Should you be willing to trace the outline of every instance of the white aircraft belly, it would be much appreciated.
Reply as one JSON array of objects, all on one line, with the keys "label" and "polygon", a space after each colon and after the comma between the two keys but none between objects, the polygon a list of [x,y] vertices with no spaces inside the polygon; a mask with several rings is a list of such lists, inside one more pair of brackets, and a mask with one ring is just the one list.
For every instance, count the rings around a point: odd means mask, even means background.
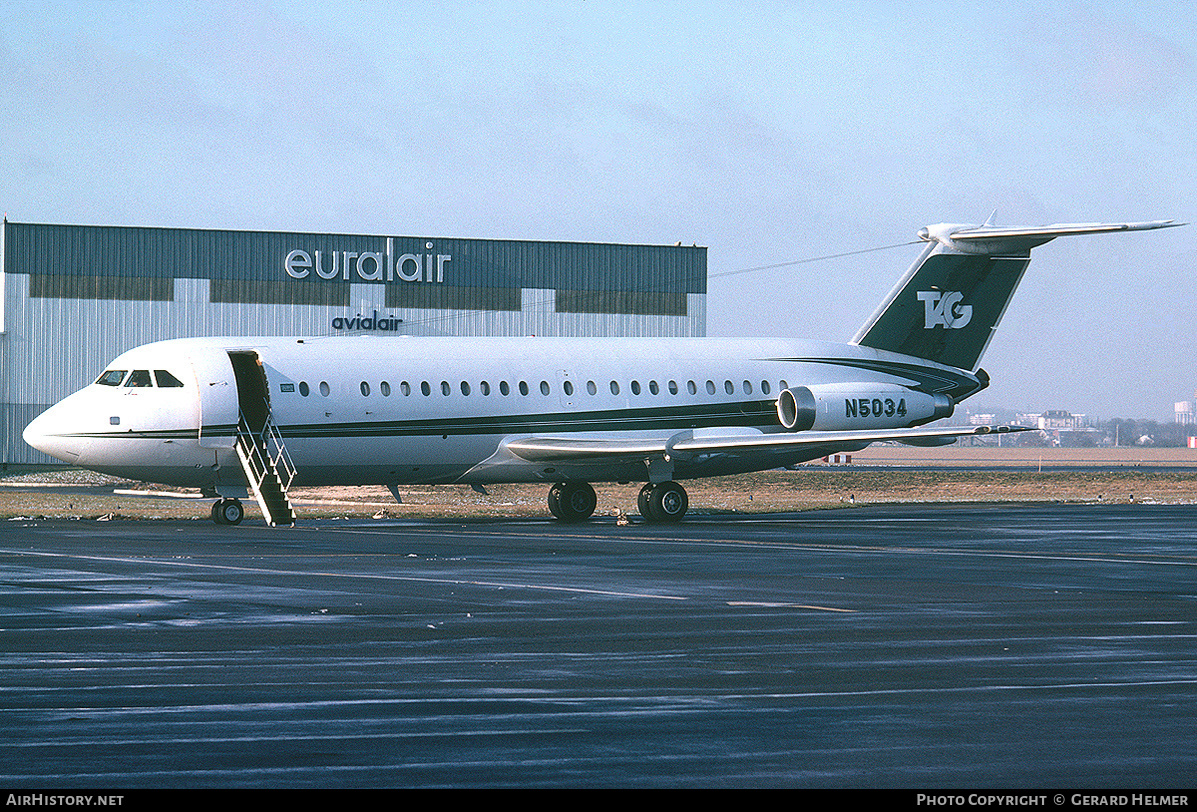
[{"label": "white aircraft belly", "polygon": [[77,465],[97,471],[136,480],[187,487],[203,487],[216,483],[218,468],[230,468],[240,475],[240,468],[235,456],[229,449],[219,451],[199,447],[196,440],[165,439],[127,434],[114,434],[110,436],[86,440],[80,449]]},{"label": "white aircraft belly", "polygon": [[480,461],[493,454],[503,438],[497,435],[428,435],[381,437],[361,436],[287,438],[284,433],[284,440],[296,469],[295,485],[368,484],[401,484],[421,482],[454,482]]}]

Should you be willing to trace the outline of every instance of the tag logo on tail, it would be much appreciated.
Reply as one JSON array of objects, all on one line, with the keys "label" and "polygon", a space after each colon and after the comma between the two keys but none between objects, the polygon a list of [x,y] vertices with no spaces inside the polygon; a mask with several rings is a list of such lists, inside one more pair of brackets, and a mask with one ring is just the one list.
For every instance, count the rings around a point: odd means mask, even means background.
[{"label": "tag logo on tail", "polygon": [[924,328],[931,329],[940,326],[950,329],[961,329],[969,323],[973,314],[972,305],[962,304],[963,294],[958,291],[917,291],[917,298],[923,302],[925,319]]}]

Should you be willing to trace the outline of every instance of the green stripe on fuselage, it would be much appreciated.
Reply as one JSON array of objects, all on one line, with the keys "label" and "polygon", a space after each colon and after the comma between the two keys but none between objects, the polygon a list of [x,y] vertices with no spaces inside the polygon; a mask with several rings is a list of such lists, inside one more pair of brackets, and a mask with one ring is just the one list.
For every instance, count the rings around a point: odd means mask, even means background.
[{"label": "green stripe on fuselage", "polygon": [[692,404],[651,408],[600,410],[512,415],[469,416],[404,420],[389,420],[318,424],[280,424],[279,431],[284,439],[297,438],[368,437],[438,435],[503,435],[554,432],[602,432],[676,430],[714,426],[754,427],[776,423],[775,404],[771,399],[715,404]]}]

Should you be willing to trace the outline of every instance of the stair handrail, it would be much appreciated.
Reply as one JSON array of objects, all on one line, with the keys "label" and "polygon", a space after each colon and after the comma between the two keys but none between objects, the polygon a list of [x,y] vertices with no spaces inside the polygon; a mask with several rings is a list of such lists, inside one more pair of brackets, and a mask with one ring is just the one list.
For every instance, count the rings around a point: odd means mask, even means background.
[{"label": "stair handrail", "polygon": [[272,418],[268,416],[263,432],[268,434],[267,448],[273,448],[274,452],[270,460],[279,478],[284,494],[288,489],[295,476],[296,469],[283,441],[282,436]]},{"label": "stair handrail", "polygon": [[248,441],[250,456],[254,464],[255,475],[260,477],[272,468],[277,473],[284,491],[289,487],[295,476],[296,468],[283,440],[282,436],[272,418],[268,415],[261,429],[256,431],[250,428],[245,413],[240,412],[239,434]]}]

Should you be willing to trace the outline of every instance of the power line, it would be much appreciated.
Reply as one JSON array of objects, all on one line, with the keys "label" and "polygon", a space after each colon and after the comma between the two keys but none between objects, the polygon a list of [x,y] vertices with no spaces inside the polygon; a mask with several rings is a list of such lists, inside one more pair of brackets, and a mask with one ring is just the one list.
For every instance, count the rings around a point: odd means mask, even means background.
[{"label": "power line", "polygon": [[886,250],[918,244],[921,240],[916,240],[901,243],[846,252],[802,259],[767,265],[708,274],[708,278],[721,277],[810,263],[832,259]]},{"label": "power line", "polygon": [[[919,244],[922,240],[915,240],[905,242],[829,255],[825,255],[742,269],[707,274],[708,279],[768,270],[887,250]],[[443,323],[494,312],[480,309],[470,309],[403,320],[404,327],[417,326],[430,326],[438,322]],[[542,300],[518,312],[529,313],[547,311],[556,304],[552,301]],[[584,298],[588,293],[596,298],[604,292],[596,291],[576,291],[575,295],[581,294]]]}]

